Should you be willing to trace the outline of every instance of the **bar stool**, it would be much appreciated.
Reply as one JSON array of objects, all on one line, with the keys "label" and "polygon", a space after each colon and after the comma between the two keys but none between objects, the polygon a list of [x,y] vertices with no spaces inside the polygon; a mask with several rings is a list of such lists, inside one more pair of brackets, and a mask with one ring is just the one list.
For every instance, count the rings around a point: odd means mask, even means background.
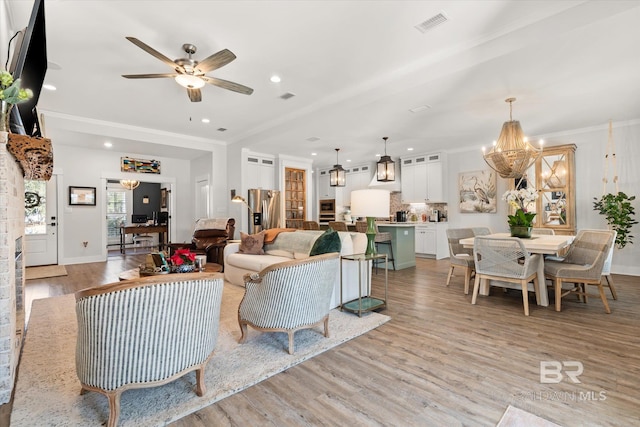
[{"label": "bar stool", "polygon": [[[376,246],[376,251],[378,251],[378,247],[380,244],[384,245],[388,245],[390,257],[387,258],[387,262],[391,262],[395,271],[395,262],[393,253],[391,233],[387,232],[379,232],[377,224],[375,224],[375,229],[376,233],[375,235],[374,242]],[[356,221],[356,231],[359,232],[366,233],[367,229],[367,221]],[[378,264],[384,260],[380,259],[374,260],[374,265],[376,269],[376,273],[377,275]]]}]

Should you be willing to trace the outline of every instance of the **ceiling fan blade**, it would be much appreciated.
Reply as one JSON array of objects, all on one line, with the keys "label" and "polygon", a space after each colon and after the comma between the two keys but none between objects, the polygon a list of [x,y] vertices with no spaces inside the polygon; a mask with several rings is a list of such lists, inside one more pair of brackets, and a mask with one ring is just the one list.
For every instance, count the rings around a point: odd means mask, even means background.
[{"label": "ceiling fan blade", "polygon": [[187,89],[188,95],[191,102],[199,102],[202,100],[201,93],[200,89]]},{"label": "ceiling fan blade", "polygon": [[177,66],[177,64],[169,58],[164,55],[136,38],[132,37],[126,37],[127,41],[128,40],[148,53],[175,69]]},{"label": "ceiling fan blade", "polygon": [[237,58],[232,52],[227,49],[224,49],[210,56],[199,62],[196,68],[205,73],[212,71],[226,65]]},{"label": "ceiling fan blade", "polygon": [[206,83],[220,87],[229,90],[243,94],[249,95],[253,93],[253,89],[243,85],[229,81],[221,79],[204,76],[200,76]]},{"label": "ceiling fan blade", "polygon": [[165,73],[163,74],[134,74],[122,75],[122,77],[132,79],[154,78],[174,78],[180,74],[174,73]]}]

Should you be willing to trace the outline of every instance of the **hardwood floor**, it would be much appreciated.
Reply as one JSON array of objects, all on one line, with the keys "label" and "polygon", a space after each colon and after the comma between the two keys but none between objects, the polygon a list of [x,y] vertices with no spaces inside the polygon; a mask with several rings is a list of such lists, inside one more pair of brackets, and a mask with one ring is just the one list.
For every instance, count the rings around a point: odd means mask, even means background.
[{"label": "hardwood floor", "polygon": [[[538,307],[530,296],[530,317],[523,316],[521,293],[493,288],[490,296],[479,298],[477,305],[471,306],[471,296],[463,293],[463,275],[454,276],[449,287],[444,286],[449,265],[448,260],[417,259],[417,267],[389,273],[389,308],[383,312],[393,319],[369,333],[341,345],[176,422],[174,426],[239,426],[254,425],[293,426],[310,425],[495,426],[509,404],[533,413],[564,426],[640,426],[640,277],[614,275],[619,300],[608,298],[613,312],[607,315],[600,300],[592,297],[585,305],[572,298],[563,298],[563,312],[555,312],[552,307]],[[143,256],[112,257],[108,262],[67,266],[68,276],[28,281],[26,291],[27,305],[32,299],[69,293],[90,286],[116,281],[118,272],[137,266]],[[540,365],[541,361],[578,361],[585,367],[576,385],[565,375],[560,383],[540,383]],[[374,275],[374,288],[381,288],[383,275]]]}]

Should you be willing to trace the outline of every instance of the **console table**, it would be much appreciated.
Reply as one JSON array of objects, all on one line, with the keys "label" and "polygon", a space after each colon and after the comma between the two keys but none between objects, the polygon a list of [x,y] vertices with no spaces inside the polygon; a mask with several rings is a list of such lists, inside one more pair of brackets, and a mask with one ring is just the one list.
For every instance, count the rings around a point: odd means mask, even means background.
[{"label": "console table", "polygon": [[120,227],[120,251],[123,255],[125,252],[125,238],[127,234],[158,233],[159,237],[159,250],[162,250],[165,245],[166,245],[165,236],[168,232],[168,228],[167,225],[147,225],[141,224],[139,225],[126,225]]}]

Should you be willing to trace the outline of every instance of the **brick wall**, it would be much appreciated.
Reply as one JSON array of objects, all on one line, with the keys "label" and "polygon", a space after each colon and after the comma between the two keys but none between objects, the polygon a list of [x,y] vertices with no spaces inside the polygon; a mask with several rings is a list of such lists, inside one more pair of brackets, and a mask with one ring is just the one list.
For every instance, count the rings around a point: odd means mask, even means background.
[{"label": "brick wall", "polygon": [[[24,322],[24,306],[19,320],[16,319],[16,297],[23,305],[24,273],[24,268],[21,260],[16,262],[16,240],[22,241],[24,234],[24,184],[22,171],[11,154],[7,150],[5,134],[0,134],[0,405],[9,401],[15,381],[15,373],[19,358]],[[16,265],[19,269],[16,275]]]}]

